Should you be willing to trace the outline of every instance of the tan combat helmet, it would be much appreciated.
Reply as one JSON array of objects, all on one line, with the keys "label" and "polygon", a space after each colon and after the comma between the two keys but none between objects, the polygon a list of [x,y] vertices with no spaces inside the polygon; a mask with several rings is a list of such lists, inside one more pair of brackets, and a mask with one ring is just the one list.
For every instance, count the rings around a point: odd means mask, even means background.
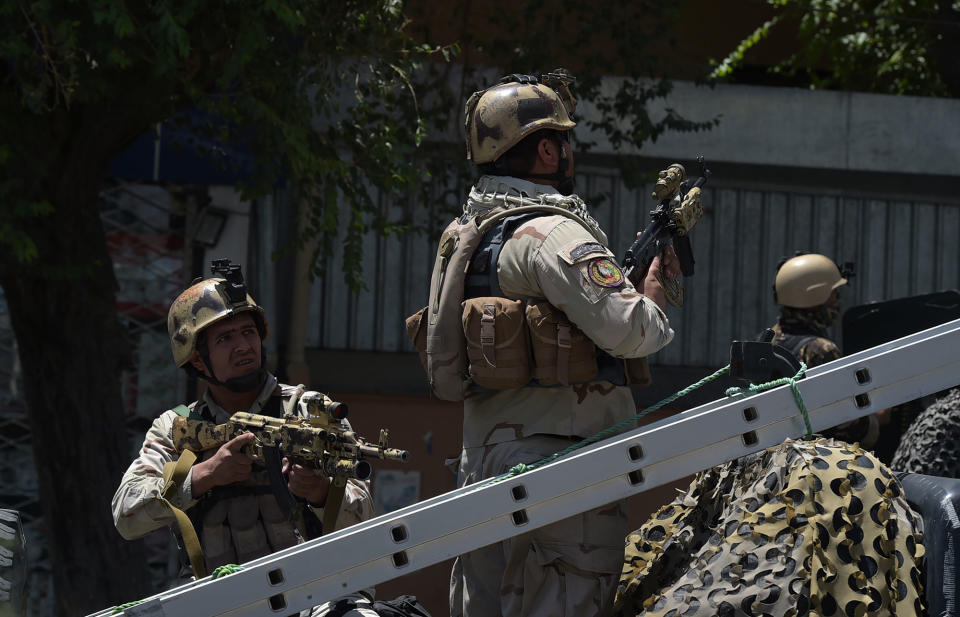
[{"label": "tan combat helmet", "polygon": [[167,323],[175,364],[179,369],[187,364],[197,347],[197,339],[201,332],[215,322],[243,312],[252,312],[262,339],[266,339],[268,334],[268,325],[263,310],[246,291],[238,265],[222,264],[227,261],[223,259],[220,265],[225,268],[218,271],[215,264],[215,272],[224,274],[225,278],[210,278],[195,283],[176,298],[169,309]]},{"label": "tan combat helmet", "polygon": [[533,76],[516,74],[503,77],[498,84],[485,90],[474,92],[465,105],[465,124],[467,159],[479,165],[493,162],[527,136],[541,129],[564,131],[574,128],[576,124],[571,118],[576,102],[569,90],[569,83],[573,83],[573,77],[560,69],[541,77],[543,83]]},{"label": "tan combat helmet", "polygon": [[774,286],[776,301],[778,305],[796,308],[810,308],[824,304],[834,290],[847,283],[847,279],[843,277],[838,267],[834,261],[821,254],[804,254],[792,258],[783,263],[777,273]]}]

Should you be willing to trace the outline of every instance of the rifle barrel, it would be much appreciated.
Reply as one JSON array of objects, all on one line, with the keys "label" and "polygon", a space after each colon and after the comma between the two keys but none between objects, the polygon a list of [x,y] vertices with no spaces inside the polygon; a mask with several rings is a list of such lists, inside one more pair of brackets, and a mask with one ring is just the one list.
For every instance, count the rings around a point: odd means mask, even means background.
[{"label": "rifle barrel", "polygon": [[381,450],[380,447],[362,444],[357,447],[360,453],[365,456],[373,457],[385,460],[392,460],[402,462],[406,462],[410,459],[410,455],[408,451],[394,448],[386,448]]}]

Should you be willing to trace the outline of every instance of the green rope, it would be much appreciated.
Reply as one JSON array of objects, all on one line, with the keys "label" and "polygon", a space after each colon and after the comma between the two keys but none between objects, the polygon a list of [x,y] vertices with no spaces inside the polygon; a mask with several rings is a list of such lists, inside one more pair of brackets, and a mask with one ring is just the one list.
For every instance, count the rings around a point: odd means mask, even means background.
[{"label": "green rope", "polygon": [[[211,579],[218,579],[243,570],[243,566],[234,564],[227,564],[218,567],[210,574]],[[116,606],[112,611],[110,615],[115,615],[121,613],[126,609],[145,602],[145,600],[139,600]]]},{"label": "green rope", "polygon": [[805,439],[811,439],[813,432],[808,413],[796,382],[805,372],[807,368],[806,364],[801,362],[799,371],[792,377],[788,377],[782,378],[761,384],[752,384],[746,388],[740,387],[732,387],[726,390],[726,396],[732,396],[735,394],[753,394],[765,391],[782,385],[789,384],[793,393],[797,405],[800,410],[805,424],[806,430]]},{"label": "green rope", "polygon": [[139,604],[140,604],[146,601],[141,599],[141,600],[134,601],[123,604],[117,606],[112,610],[111,615],[115,615],[121,613],[126,609]]},{"label": "green rope", "polygon": [[556,460],[576,450],[617,433],[623,428],[635,422],[646,415],[678,399],[727,373],[731,367],[727,365],[708,376],[665,398],[635,415],[576,443],[537,462],[529,464],[520,463],[511,468],[508,472],[494,478],[479,486],[485,486],[501,482],[510,478],[543,466]]},{"label": "green rope", "polygon": [[[647,408],[635,415],[536,462],[528,464],[521,463],[514,466],[505,473],[479,485],[478,488],[498,483],[543,466],[586,446],[617,433],[623,428],[630,425],[651,412],[655,411],[726,374],[730,369],[730,364],[722,368]],[[761,384],[751,384],[748,388],[733,387],[726,390],[726,396],[737,394],[754,394],[786,384],[790,385],[796,402],[801,412],[806,428],[805,438],[809,439],[812,435],[812,429],[807,410],[796,382],[806,371],[807,366],[801,362],[801,369],[792,377],[783,378]]]},{"label": "green rope", "polygon": [[243,570],[243,566],[232,564],[226,564],[216,568],[211,574],[211,579],[218,579]]}]

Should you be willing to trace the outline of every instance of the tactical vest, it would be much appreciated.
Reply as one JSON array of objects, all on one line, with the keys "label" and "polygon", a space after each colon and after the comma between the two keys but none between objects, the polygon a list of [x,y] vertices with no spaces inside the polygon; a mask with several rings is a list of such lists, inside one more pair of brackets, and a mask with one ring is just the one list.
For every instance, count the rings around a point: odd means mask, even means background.
[{"label": "tactical vest", "polygon": [[[783,333],[784,339],[777,344],[786,349],[799,361],[801,361],[799,354],[801,349],[808,343],[820,337],[816,335],[796,335]],[[762,334],[757,337],[758,341],[762,340],[764,335]]]},{"label": "tactical vest", "polygon": [[[208,572],[222,565],[244,563],[303,542],[303,537],[291,520],[291,515],[281,507],[280,500],[293,499],[281,477],[271,480],[272,473],[266,468],[255,465],[248,480],[242,485],[219,486],[196,498],[198,502],[188,513],[195,529],[199,530],[199,538]],[[282,414],[281,396],[274,394],[263,409],[263,414],[278,417]],[[198,460],[205,460],[216,454],[217,448],[201,453]],[[209,420],[195,413],[195,404],[188,407],[191,418]],[[307,535],[319,535],[320,530],[309,524]],[[286,501],[287,510],[293,505]]]},{"label": "tactical vest", "polygon": [[497,263],[501,249],[517,227],[525,221],[541,216],[558,215],[572,219],[588,230],[589,225],[574,213],[558,207],[537,205],[506,209],[486,218],[455,219],[441,235],[430,286],[430,304],[406,320],[408,336],[419,352],[432,392],[443,400],[460,401],[469,391],[509,389],[527,386],[556,386],[604,379],[621,385],[647,382],[648,372],[634,362],[635,379],[631,380],[624,375],[624,362],[603,353],[597,354],[595,346],[560,310],[545,301],[530,304],[505,297],[499,286]]}]

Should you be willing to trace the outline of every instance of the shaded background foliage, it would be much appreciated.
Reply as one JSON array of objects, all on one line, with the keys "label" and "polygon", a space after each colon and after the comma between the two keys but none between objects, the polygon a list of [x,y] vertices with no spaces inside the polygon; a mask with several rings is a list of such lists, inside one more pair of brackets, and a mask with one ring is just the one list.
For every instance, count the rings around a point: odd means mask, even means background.
[{"label": "shaded background foliage", "polygon": [[712,77],[736,80],[746,58],[767,39],[788,37],[796,41],[787,54],[769,67],[770,74],[786,76],[795,83],[817,88],[926,96],[960,97],[960,2],[952,0],[764,0],[775,13],[744,38],[713,70]]},{"label": "shaded background foliage", "polygon": [[[636,183],[654,171],[636,165],[629,153],[636,153],[648,139],[654,141],[666,131],[694,131],[710,129],[718,119],[701,122],[687,120],[668,106],[662,115],[650,112],[649,103],[667,97],[672,90],[671,80],[680,64],[673,54],[679,43],[677,25],[680,12],[678,6],[646,0],[629,3],[607,0],[589,3],[567,0],[510,2],[505,0],[449,3],[442,6],[421,0],[413,0],[407,7],[412,19],[411,31],[418,39],[457,46],[460,51],[455,64],[429,65],[419,74],[425,92],[432,92],[430,111],[425,115],[433,136],[447,135],[448,141],[462,143],[463,103],[472,92],[492,85],[505,72],[540,74],[563,66],[577,77],[575,93],[582,104],[578,114],[581,125],[603,133],[615,149],[625,151],[615,162],[629,181]],[[446,151],[440,161],[426,164],[434,176],[454,173],[450,166],[455,165],[462,184],[476,174],[467,165],[463,150]],[[582,130],[573,134],[578,152],[589,152],[593,145]],[[605,85],[603,78],[612,75],[623,79]]]},{"label": "shaded background foliage", "polygon": [[[267,193],[282,181],[299,189],[310,207],[306,231],[324,235],[338,216],[351,216],[353,230],[369,223],[368,185],[390,192],[409,185],[420,175],[407,161],[420,136],[409,76],[418,61],[435,51],[408,37],[401,3],[388,0],[362,0],[337,3],[268,1],[263,3],[179,1],[138,3],[42,0],[37,2],[4,1],[0,6],[0,248],[0,278],[20,352],[41,499],[49,541],[58,614],[82,614],[150,592],[141,544],[124,542],[112,527],[107,505],[128,460],[118,373],[128,361],[129,346],[116,314],[116,283],[100,222],[98,194],[110,164],[134,139],[162,122],[191,129],[195,142],[230,164],[229,149],[240,147],[255,154],[244,190],[249,198]],[[336,241],[346,253],[360,251],[354,231]],[[67,488],[66,477],[78,478],[83,490]]]}]

